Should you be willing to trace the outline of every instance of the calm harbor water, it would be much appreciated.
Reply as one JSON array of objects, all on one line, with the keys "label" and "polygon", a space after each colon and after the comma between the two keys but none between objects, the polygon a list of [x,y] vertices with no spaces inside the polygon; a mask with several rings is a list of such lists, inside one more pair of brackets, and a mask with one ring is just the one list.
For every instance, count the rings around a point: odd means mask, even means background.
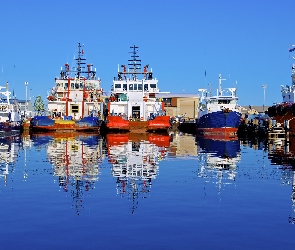
[{"label": "calm harbor water", "polygon": [[0,173],[1,249],[244,249],[293,249],[293,237],[295,233],[295,180],[292,165],[292,141],[287,148],[278,141],[265,143],[236,140],[226,142],[200,138],[183,134],[159,135],[143,135],[139,138],[131,134],[119,134],[106,136],[65,134],[39,134],[30,136],[0,138],[0,155],[1,168]]}]

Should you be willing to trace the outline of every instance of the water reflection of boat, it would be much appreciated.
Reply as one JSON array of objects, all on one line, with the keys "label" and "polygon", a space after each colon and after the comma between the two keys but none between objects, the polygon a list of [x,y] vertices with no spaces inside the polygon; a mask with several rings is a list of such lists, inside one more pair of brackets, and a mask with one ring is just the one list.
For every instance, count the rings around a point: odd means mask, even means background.
[{"label": "water reflection of boat", "polygon": [[292,187],[291,195],[292,209],[292,213],[289,217],[289,223],[295,224],[295,168],[295,141],[294,139],[287,142],[283,139],[277,139],[273,140],[268,140],[268,158],[273,165],[281,165],[282,175],[281,179],[282,181],[282,185],[291,185]]},{"label": "water reflection of boat", "polygon": [[237,164],[240,160],[240,143],[238,139],[230,140],[217,140],[201,137],[197,137],[197,141],[199,148],[200,169],[199,174],[200,177],[217,179],[219,190],[221,187],[223,179],[231,182],[235,180]]},{"label": "water reflection of boat", "polygon": [[170,144],[170,136],[166,134],[137,134],[127,133],[125,134],[109,134],[106,136],[109,162],[112,164],[112,175],[117,178],[117,193],[124,197],[128,197],[132,202],[131,212],[133,213],[137,206],[139,197],[146,198],[151,190],[152,180],[156,178],[158,171],[158,164],[163,158],[167,157],[168,152],[168,148]]},{"label": "water reflection of boat", "polygon": [[3,177],[5,185],[7,184],[7,175],[13,170],[9,168],[14,165],[18,156],[18,153],[20,149],[21,145],[21,139],[19,135],[15,135],[17,136],[12,136],[0,137],[0,177]]},{"label": "water reflection of boat", "polygon": [[36,134],[34,138],[34,144],[38,144],[38,140],[46,141],[47,155],[49,162],[52,163],[54,176],[58,178],[58,183],[62,190],[66,192],[70,192],[75,203],[74,205],[78,213],[81,210],[83,197],[83,193],[89,191],[94,188],[94,184],[99,178],[99,169],[100,164],[104,158],[103,148],[103,140],[98,134],[80,134],[74,133],[70,135],[65,133],[63,138],[60,133],[47,133],[45,134]]}]

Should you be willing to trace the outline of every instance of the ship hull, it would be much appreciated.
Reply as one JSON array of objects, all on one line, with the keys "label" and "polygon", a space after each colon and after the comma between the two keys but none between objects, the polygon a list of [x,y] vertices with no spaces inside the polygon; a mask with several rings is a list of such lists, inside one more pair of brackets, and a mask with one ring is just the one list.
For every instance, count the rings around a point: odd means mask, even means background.
[{"label": "ship hull", "polygon": [[282,127],[288,127],[289,134],[291,135],[295,135],[295,104],[293,103],[281,103],[283,104],[278,104],[268,108],[268,114],[276,123],[280,123]]},{"label": "ship hull", "polygon": [[229,112],[217,111],[216,112],[212,112],[204,114],[204,115],[199,118],[196,124],[196,128],[197,132],[201,134],[220,135],[220,134],[235,135],[237,132],[240,123],[241,117],[241,113],[239,112],[233,111]]},{"label": "ship hull", "polygon": [[121,116],[110,116],[107,118],[106,129],[110,131],[117,131],[115,130],[123,131],[128,131],[140,133],[148,131],[167,131],[170,127],[170,117],[168,116],[158,116],[153,119],[154,120],[144,121],[131,121],[123,119]]},{"label": "ship hull", "polygon": [[89,117],[88,121],[84,121],[83,119],[88,119],[86,117],[80,120],[81,121],[61,120],[54,120],[49,118],[45,116],[36,116],[31,120],[30,125],[30,130],[34,132],[75,132],[73,131],[82,132],[88,132],[86,131],[93,132],[99,132],[103,122],[100,120],[96,119],[92,117]]}]

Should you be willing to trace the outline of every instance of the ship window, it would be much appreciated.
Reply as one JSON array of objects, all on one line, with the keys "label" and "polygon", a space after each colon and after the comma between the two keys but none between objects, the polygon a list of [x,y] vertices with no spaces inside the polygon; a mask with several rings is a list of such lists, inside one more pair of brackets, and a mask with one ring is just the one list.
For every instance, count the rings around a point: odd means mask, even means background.
[{"label": "ship window", "polygon": [[121,88],[121,84],[115,84],[115,88],[118,88],[116,89]]},{"label": "ship window", "polygon": [[163,98],[163,103],[164,101],[165,106],[172,106],[172,98]]},{"label": "ship window", "polygon": [[79,113],[79,106],[77,105],[71,105],[71,113]]},{"label": "ship window", "polygon": [[144,90],[148,90],[148,84],[144,84]]},{"label": "ship window", "polygon": [[157,87],[156,84],[150,84],[150,88],[156,88]]},{"label": "ship window", "polygon": [[71,89],[74,89],[74,83],[71,83]]},{"label": "ship window", "polygon": [[138,90],[142,90],[142,84],[138,84]]},{"label": "ship window", "polygon": [[137,84],[134,84],[134,90],[137,90]]},{"label": "ship window", "polygon": [[133,90],[133,84],[129,84],[129,90]]},{"label": "ship window", "polygon": [[220,100],[219,99],[218,104],[229,104],[230,102],[230,100]]},{"label": "ship window", "polygon": [[123,90],[125,90],[126,92],[127,88],[127,84],[123,84]]},{"label": "ship window", "polygon": [[83,89],[84,87],[83,83],[81,81],[80,85],[80,89]]}]

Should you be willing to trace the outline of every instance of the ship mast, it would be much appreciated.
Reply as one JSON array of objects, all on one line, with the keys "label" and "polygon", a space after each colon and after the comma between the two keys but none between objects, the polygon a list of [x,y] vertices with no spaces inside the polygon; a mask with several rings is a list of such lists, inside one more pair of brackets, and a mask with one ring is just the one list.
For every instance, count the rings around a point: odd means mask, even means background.
[{"label": "ship mast", "polygon": [[131,53],[131,59],[128,60],[128,64],[129,68],[128,67],[128,72],[126,72],[126,67],[125,65],[121,65],[122,69],[123,67],[123,71],[122,71],[119,70],[119,64],[118,67],[118,79],[121,80],[122,80],[122,75],[123,75],[125,79],[127,74],[132,76],[132,80],[138,80],[138,75],[144,75],[144,79],[148,79],[149,80],[153,79],[153,75],[152,70],[149,71],[147,70],[149,66],[148,64],[143,67],[144,69],[142,73],[141,68],[141,60],[137,58],[140,57],[137,55],[139,46],[138,48],[136,45],[130,46],[131,49],[133,49],[133,51],[128,53]]},{"label": "ship mast", "polygon": [[85,74],[87,75],[82,77],[88,79],[93,78],[91,79],[95,78],[96,74],[96,70],[92,70],[92,64],[87,64],[87,67],[85,67],[86,63],[86,58],[84,58],[84,51],[82,47],[84,46],[83,44],[79,43],[78,44],[78,57],[73,60],[76,60],[76,66],[73,67],[73,70],[70,70],[70,66],[67,62],[65,65],[65,69],[61,69],[61,73],[60,74],[62,78],[70,78],[70,73],[75,73],[75,77],[79,79],[83,75],[81,74]]},{"label": "ship mast", "polygon": [[132,49],[133,49],[131,57],[132,59],[127,60],[129,61],[128,65],[132,67],[129,67],[129,68],[131,71],[132,75],[132,79],[135,80],[137,79],[136,73],[138,72],[136,71],[141,69],[141,61],[142,60],[136,59],[140,56],[136,55],[138,50],[137,51],[138,47],[134,45],[129,47]]},{"label": "ship mast", "polygon": [[219,74],[219,83],[218,96],[221,96],[222,94],[222,80],[226,80],[227,79],[222,79],[221,74]]},{"label": "ship mast", "polygon": [[[295,64],[293,61],[292,68],[292,75],[291,73],[292,81],[292,86],[295,87]],[[295,50],[295,45],[293,44],[291,49],[289,49],[289,52],[294,52]],[[293,57],[292,57],[294,61],[295,59],[294,55]]]}]

